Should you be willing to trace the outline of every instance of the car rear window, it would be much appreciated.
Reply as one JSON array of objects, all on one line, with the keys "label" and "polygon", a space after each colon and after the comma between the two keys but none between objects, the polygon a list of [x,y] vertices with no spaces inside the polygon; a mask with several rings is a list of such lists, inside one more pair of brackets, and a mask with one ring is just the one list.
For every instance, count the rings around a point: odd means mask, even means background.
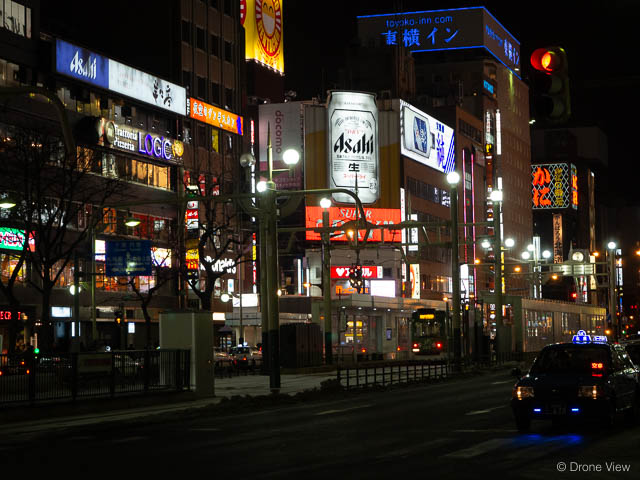
[{"label": "car rear window", "polygon": [[588,373],[594,370],[605,370],[609,364],[609,358],[608,349],[595,346],[582,347],[570,345],[565,347],[558,347],[543,349],[531,369],[531,373],[537,374],[544,373]]}]

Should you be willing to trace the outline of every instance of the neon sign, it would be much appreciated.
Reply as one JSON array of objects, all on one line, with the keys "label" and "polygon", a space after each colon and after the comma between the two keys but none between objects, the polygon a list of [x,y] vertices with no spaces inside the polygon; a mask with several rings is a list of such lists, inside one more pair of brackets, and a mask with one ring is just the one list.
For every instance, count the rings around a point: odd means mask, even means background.
[{"label": "neon sign", "polygon": [[[393,225],[401,222],[401,209],[390,209],[364,208],[366,221],[375,225]],[[331,207],[329,210],[329,220],[331,226],[340,226],[349,221],[356,219],[356,208],[343,207]],[[401,242],[401,230],[379,229],[369,231],[369,237],[365,240],[370,241]],[[318,206],[308,206],[306,209],[306,228],[318,228],[322,227],[322,208]],[[351,240],[347,232],[341,231],[337,231],[332,234],[331,241],[347,241]],[[321,241],[321,234],[318,232],[307,230],[305,239],[313,241]],[[363,230],[358,230],[358,240],[363,242],[365,233]]]},{"label": "neon sign", "polygon": [[97,128],[100,134],[99,144],[102,145],[106,144],[117,149],[137,153],[161,160],[174,162],[183,155],[184,149],[182,142],[129,127],[124,125],[120,125],[102,118],[98,120],[99,124]]},{"label": "neon sign", "polygon": [[542,164],[532,165],[532,209],[562,209],[571,207],[577,210],[578,202],[578,191],[577,170],[575,166],[571,164],[557,163],[559,164]]},{"label": "neon sign", "polygon": [[[378,279],[383,278],[383,267],[379,266],[362,266],[362,277],[365,279]],[[349,278],[349,266],[332,266],[330,274],[331,274],[331,278],[345,279]]]}]

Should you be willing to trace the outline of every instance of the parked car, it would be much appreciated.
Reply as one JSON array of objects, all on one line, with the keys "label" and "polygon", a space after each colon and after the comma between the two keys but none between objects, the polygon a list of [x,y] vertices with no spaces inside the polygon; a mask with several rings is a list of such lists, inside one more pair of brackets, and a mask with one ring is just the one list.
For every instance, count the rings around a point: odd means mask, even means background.
[{"label": "parked car", "polygon": [[632,339],[634,340],[623,341],[622,344],[630,357],[633,363],[640,369],[640,339]]},{"label": "parked car", "polygon": [[[591,336],[580,330],[571,343],[560,343],[546,346],[541,351],[527,374],[518,380],[513,389],[511,404],[518,430],[527,431],[532,420],[548,420],[559,421],[573,419],[600,418],[610,424],[614,423],[617,414],[624,412],[629,421],[637,421],[640,414],[640,395],[639,372],[622,345],[607,343],[606,337]],[[521,373],[515,369],[514,374],[520,377]]]},{"label": "parked car", "polygon": [[230,356],[234,364],[235,365],[240,367],[255,366],[261,363],[262,359],[262,354],[261,350],[256,347],[246,346],[240,346],[234,347],[230,350]]},{"label": "parked car", "polygon": [[223,365],[227,364],[227,363],[231,362],[231,358],[229,354],[224,348],[220,347],[214,347],[214,361],[216,365],[216,366]]}]

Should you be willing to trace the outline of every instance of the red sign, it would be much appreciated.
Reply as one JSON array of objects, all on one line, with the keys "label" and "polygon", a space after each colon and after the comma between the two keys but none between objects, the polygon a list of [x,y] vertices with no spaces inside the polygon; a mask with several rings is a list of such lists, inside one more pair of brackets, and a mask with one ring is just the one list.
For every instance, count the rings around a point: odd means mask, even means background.
[{"label": "red sign", "polygon": [[[366,220],[374,225],[393,225],[401,222],[401,213],[400,209],[364,208]],[[333,226],[339,226],[345,223],[356,219],[356,208],[350,207],[331,207],[329,211],[329,223]],[[367,241],[382,242],[401,242],[401,230],[375,229],[370,231]],[[322,207],[316,206],[308,206],[306,209],[306,228],[317,228],[322,227]],[[345,232],[336,231],[332,233],[331,241],[346,241],[350,240]],[[306,240],[321,240],[321,233],[307,230],[306,235]],[[358,241],[364,241],[365,231],[361,229],[358,233]]]},{"label": "red sign", "polygon": [[[362,275],[364,279],[378,279],[383,278],[383,268],[379,266],[362,266]],[[331,266],[331,278],[348,279],[349,277],[349,266]]]}]

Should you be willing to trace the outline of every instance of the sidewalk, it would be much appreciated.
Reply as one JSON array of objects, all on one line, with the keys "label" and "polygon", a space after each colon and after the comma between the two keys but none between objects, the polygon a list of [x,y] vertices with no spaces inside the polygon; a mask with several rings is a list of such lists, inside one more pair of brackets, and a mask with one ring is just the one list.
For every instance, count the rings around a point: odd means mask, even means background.
[{"label": "sidewalk", "polygon": [[[31,435],[58,428],[74,427],[112,421],[131,420],[148,416],[183,411],[211,406],[221,402],[225,398],[237,396],[259,396],[271,394],[269,375],[248,375],[214,380],[214,396],[199,397],[193,392],[162,394],[152,394],[145,396],[118,397],[113,399],[85,400],[74,403],[68,402],[44,405],[23,406],[7,406],[0,411],[0,443],[4,443],[12,436],[18,434]],[[282,374],[280,394],[290,395],[307,390],[318,388],[323,381],[336,378],[336,371],[320,373],[300,374]]]}]

